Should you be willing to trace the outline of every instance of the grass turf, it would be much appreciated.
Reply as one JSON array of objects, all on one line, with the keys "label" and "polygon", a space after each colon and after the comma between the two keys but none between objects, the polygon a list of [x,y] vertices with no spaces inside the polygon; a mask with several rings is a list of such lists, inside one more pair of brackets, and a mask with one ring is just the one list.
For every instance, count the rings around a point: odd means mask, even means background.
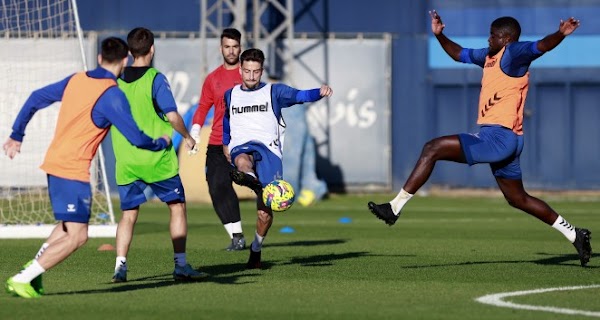
[{"label": "grass turf", "polygon": [[[598,254],[594,254],[588,268],[581,268],[574,248],[561,234],[533,218],[510,207],[500,198],[465,198],[415,197],[406,207],[396,225],[389,227],[368,212],[366,201],[384,202],[390,199],[390,195],[338,195],[306,209],[297,205],[288,212],[276,214],[274,223],[263,247],[263,270],[244,270],[248,252],[225,252],[229,240],[210,205],[189,205],[188,261],[195,267],[213,275],[208,280],[196,283],[173,283],[171,274],[173,267],[166,206],[155,203],[143,205],[128,258],[128,283],[110,284],[114,266],[115,251],[97,251],[102,243],[114,243],[114,239],[90,239],[86,245],[61,264],[44,274],[45,296],[34,301],[0,294],[0,319],[104,319],[115,318],[140,319],[400,319],[565,319],[566,315],[539,311],[516,310],[481,304],[474,300],[485,294],[556,287],[600,284],[600,261]],[[600,314],[600,287],[582,290],[544,293],[505,299],[516,303],[582,310]],[[574,200],[553,198],[547,201],[572,224],[588,228],[600,236],[599,199]],[[26,240],[0,240],[0,277],[4,281],[33,256],[41,244],[41,239]],[[255,213],[253,202],[242,202],[243,227],[249,244],[254,232]],[[293,227],[294,233],[278,232],[285,227]]]}]

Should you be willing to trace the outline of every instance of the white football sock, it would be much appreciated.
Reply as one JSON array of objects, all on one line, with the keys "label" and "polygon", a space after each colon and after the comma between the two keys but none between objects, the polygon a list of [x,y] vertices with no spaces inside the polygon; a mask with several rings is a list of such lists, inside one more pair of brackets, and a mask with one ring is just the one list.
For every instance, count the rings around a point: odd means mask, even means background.
[{"label": "white football sock", "polygon": [[231,240],[233,237],[233,233],[234,233],[232,229],[232,223],[228,223],[223,225],[228,234],[229,234]]},{"label": "white football sock", "polygon": [[43,244],[39,250],[36,254],[34,259],[36,259],[37,260],[43,253],[48,247],[50,245],[47,243],[43,243]]},{"label": "white football sock", "polygon": [[29,283],[35,278],[41,274],[45,272],[45,269],[39,264],[37,260],[34,260],[29,266],[13,277],[13,281],[20,283]]},{"label": "white football sock", "polygon": [[186,253],[174,253],[174,261],[176,265],[180,267],[184,267],[187,263],[186,258]]},{"label": "white football sock", "polygon": [[413,194],[411,194],[407,192],[403,189],[401,189],[401,190],[395,198],[391,201],[390,202],[391,208],[395,215],[398,215],[402,209],[405,204],[412,198]]},{"label": "white football sock", "polygon": [[575,228],[569,223],[561,216],[559,215],[558,217],[552,226],[554,228],[559,231],[572,243],[576,240],[576,235]]},{"label": "white football sock", "polygon": [[237,221],[239,222],[230,223],[232,232],[232,234],[239,233],[243,233],[242,228],[242,226],[241,221]]},{"label": "white football sock", "polygon": [[121,256],[117,256],[116,259],[115,267],[115,271],[119,270],[117,269],[122,269],[127,270],[127,268],[126,257]]},{"label": "white football sock", "polygon": [[262,248],[262,244],[264,240],[264,237],[260,236],[259,234],[255,232],[255,237],[253,242],[252,243],[252,251],[256,252],[260,252]]}]

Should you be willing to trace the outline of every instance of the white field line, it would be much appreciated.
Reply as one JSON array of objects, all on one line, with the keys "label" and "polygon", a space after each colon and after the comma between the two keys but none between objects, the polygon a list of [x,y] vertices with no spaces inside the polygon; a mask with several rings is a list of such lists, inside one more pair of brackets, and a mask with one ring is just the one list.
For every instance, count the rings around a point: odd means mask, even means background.
[{"label": "white field line", "polygon": [[483,296],[475,299],[476,301],[484,304],[488,304],[500,307],[537,311],[542,311],[562,314],[575,315],[580,315],[592,317],[600,317],[600,312],[572,309],[554,307],[540,306],[521,304],[505,301],[502,299],[509,297],[521,296],[542,293],[557,291],[565,291],[587,289],[600,288],[600,285],[588,285],[586,286],[580,286],[562,287],[539,289],[492,294]]}]

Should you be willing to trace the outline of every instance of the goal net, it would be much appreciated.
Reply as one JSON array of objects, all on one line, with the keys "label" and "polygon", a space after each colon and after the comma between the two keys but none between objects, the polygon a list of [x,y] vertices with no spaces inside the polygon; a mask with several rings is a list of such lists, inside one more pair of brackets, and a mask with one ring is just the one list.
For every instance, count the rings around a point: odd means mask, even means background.
[{"label": "goal net", "polygon": [[[11,133],[13,122],[25,101],[34,90],[63,79],[74,72],[86,70],[86,52],[96,52],[96,39],[83,39],[77,16],[75,0],[0,0],[0,69],[4,75],[0,84],[0,113],[2,117],[0,124],[0,143],[4,143]],[[39,168],[53,136],[60,103],[55,104],[37,112],[28,125],[21,149],[21,153],[11,160],[3,154],[0,155],[0,238],[44,238],[48,236],[55,222],[48,196],[46,174]],[[90,226],[90,236],[103,237],[115,237],[116,227],[108,190],[102,152],[100,149],[91,167],[93,199]]]}]

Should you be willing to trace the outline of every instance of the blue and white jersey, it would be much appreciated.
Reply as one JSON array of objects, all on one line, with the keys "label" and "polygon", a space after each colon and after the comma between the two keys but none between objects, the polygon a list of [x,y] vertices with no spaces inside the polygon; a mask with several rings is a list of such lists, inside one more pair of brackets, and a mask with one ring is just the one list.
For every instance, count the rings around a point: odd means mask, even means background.
[{"label": "blue and white jersey", "polygon": [[273,104],[271,92],[272,87],[270,83],[256,90],[250,91],[242,91],[240,84],[231,89],[231,93],[229,107],[229,120],[230,136],[229,149],[231,150],[237,146],[253,141],[258,142],[268,147],[268,149],[280,158],[282,157],[282,146],[284,131],[284,126],[280,125],[279,120],[273,109]]},{"label": "blue and white jersey", "polygon": [[282,109],[306,102],[313,102],[321,99],[319,88],[304,90],[299,90],[281,83],[271,84],[261,82],[256,89],[242,89],[240,84],[226,91],[224,97],[226,110],[223,119],[223,145],[227,145],[232,152],[235,147],[251,142],[265,145],[271,152],[281,159],[282,155],[285,123],[282,118]]}]

